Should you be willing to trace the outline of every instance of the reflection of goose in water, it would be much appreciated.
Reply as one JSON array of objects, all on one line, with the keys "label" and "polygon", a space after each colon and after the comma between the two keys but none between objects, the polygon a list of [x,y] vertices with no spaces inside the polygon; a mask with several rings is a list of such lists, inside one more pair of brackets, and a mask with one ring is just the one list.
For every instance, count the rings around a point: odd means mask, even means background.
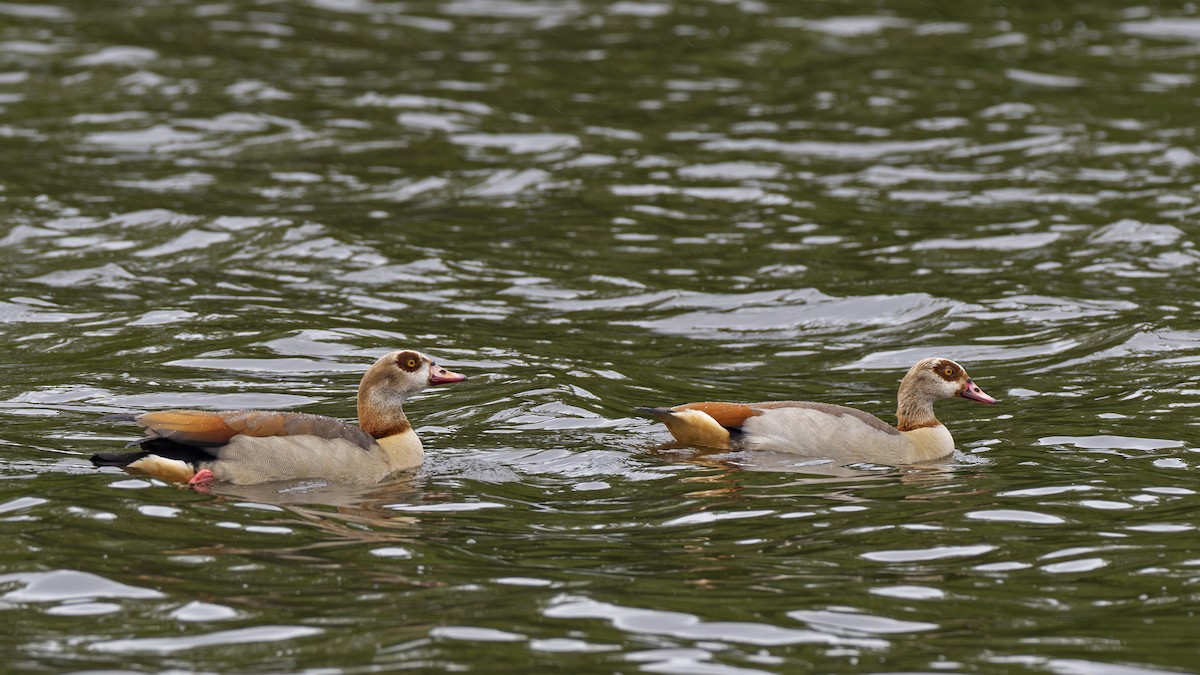
[{"label": "reflection of goose in water", "polygon": [[[218,543],[183,549],[181,553],[217,557],[252,555],[278,558],[321,565],[340,564],[331,560],[331,551],[366,547],[370,554],[382,560],[409,559],[418,545],[418,536],[428,536],[430,527],[439,528],[438,521],[427,522],[422,516],[450,502],[451,494],[427,491],[423,473],[402,474],[377,484],[361,485],[310,480],[242,485],[219,483],[195,487],[211,497],[208,503],[226,514],[221,526],[246,532],[293,531],[302,525],[305,530],[321,534],[282,541],[279,545],[266,548],[250,534],[244,537],[232,533]],[[411,568],[382,565],[371,573],[379,581],[403,584],[423,584],[423,580],[410,577]]]},{"label": "reflection of goose in water", "polygon": [[224,411],[170,410],[143,414],[130,418],[147,431],[147,436],[133,443],[140,449],[132,452],[100,453],[90,458],[98,466],[118,466],[130,473],[155,477],[171,482],[205,483],[215,480],[241,485],[310,478],[340,483],[375,484],[397,471],[421,465],[424,449],[401,406],[407,398],[431,386],[463,381],[467,378],[435,364],[429,357],[411,350],[394,351],[376,361],[363,376],[358,389],[359,427],[328,417],[300,413],[269,411]]},{"label": "reflection of goose in water", "polygon": [[[674,445],[659,449],[668,451],[675,460],[716,470],[718,472],[684,477],[683,481],[700,488],[688,496],[732,496],[745,491],[746,479],[737,477],[745,472],[774,474],[780,482],[770,483],[773,488],[791,487],[836,502],[856,502],[875,501],[854,492],[859,488],[880,487],[895,484],[923,487],[927,489],[905,493],[904,500],[930,500],[961,492],[954,486],[962,484],[953,480],[988,462],[983,457],[956,452],[938,461],[904,466],[891,466],[863,463],[844,465],[827,458],[811,458],[783,452],[740,452],[707,448],[684,448]],[[763,487],[763,483],[755,481],[756,487]]]},{"label": "reflection of goose in water", "polygon": [[692,403],[669,408],[646,408],[640,409],[662,420],[678,442],[693,446],[782,452],[805,456],[829,458],[840,464],[863,462],[890,465],[901,465],[933,460],[950,455],[955,447],[949,431],[934,417],[933,405],[936,401],[958,396],[986,403],[997,402],[973,382],[962,366],[945,358],[927,358],[914,365],[902,379],[898,395],[898,427],[892,427],[873,415],[840,405],[806,402],[773,402],[745,404],[721,402]]}]

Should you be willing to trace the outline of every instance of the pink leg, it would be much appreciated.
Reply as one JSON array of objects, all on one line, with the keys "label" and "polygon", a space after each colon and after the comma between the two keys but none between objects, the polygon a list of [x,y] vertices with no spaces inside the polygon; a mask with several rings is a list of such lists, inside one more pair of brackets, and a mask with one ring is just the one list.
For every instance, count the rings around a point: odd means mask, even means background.
[{"label": "pink leg", "polygon": [[215,479],[214,475],[209,469],[205,468],[195,473],[195,474],[188,482],[189,485],[197,487],[205,487],[212,483]]}]

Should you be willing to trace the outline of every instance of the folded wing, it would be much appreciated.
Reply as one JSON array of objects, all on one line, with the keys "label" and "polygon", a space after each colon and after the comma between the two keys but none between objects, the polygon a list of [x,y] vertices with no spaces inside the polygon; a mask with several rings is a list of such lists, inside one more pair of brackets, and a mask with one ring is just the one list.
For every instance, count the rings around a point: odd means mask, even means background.
[{"label": "folded wing", "polygon": [[267,411],[226,411],[170,410],[143,414],[135,418],[136,422],[146,430],[147,436],[143,442],[153,439],[164,439],[180,444],[203,448],[224,445],[237,435],[260,437],[291,436],[311,436],[333,440],[346,440],[368,451],[374,446],[374,439],[359,428],[330,417],[302,413]]}]

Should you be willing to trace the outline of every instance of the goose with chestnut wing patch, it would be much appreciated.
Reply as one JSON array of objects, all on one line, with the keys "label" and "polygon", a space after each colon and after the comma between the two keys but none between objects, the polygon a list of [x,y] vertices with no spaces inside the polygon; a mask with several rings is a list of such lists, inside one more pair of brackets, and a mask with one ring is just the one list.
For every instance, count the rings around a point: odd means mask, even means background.
[{"label": "goose with chestnut wing patch", "polygon": [[362,377],[358,392],[359,427],[330,417],[291,412],[171,410],[147,413],[127,418],[144,428],[146,436],[133,442],[137,451],[98,453],[90,458],[96,466],[117,466],[132,474],[146,475],[177,483],[206,483],[216,480],[242,485],[296,479],[322,479],[342,483],[374,483],[404,469],[421,465],[424,449],[403,410],[404,400],[428,387],[464,381],[466,377],[448,370],[416,350],[393,351],[375,362]]},{"label": "goose with chestnut wing patch", "polygon": [[897,427],[893,427],[869,413],[840,405],[795,401],[752,403],[706,402],[685,404],[669,408],[638,408],[664,422],[677,442],[692,446],[784,452],[806,456],[831,458],[843,464],[863,462],[891,465],[902,465],[938,459],[952,453],[955,445],[951,434],[935,417],[933,408],[936,401],[957,396],[993,405],[997,401],[975,384],[961,365],[944,358],[927,358],[914,365],[903,378],[898,391]]}]

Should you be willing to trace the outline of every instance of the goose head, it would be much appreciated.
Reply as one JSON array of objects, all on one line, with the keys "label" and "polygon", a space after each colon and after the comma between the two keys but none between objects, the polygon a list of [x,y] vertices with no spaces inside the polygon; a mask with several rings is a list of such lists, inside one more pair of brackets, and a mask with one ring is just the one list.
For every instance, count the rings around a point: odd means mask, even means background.
[{"label": "goose head", "polygon": [[358,412],[361,426],[374,436],[396,433],[398,429],[407,428],[407,421],[401,408],[406,399],[429,387],[465,381],[466,377],[436,364],[430,357],[413,350],[396,350],[378,359],[367,371],[360,382],[358,396]]},{"label": "goose head", "polygon": [[381,357],[365,373],[360,384],[360,392],[365,390],[389,398],[397,398],[403,400],[429,387],[457,382],[465,381],[466,377],[438,365],[429,357],[419,352],[411,350],[398,350]]},{"label": "goose head", "polygon": [[901,382],[898,398],[898,427],[902,430],[938,425],[933,413],[933,405],[936,401],[956,397],[961,397],[984,403],[994,404],[998,401],[986,393],[974,382],[960,364],[945,358],[927,358],[918,362],[910,369]]},{"label": "goose head", "polygon": [[927,358],[920,361],[909,370],[901,384],[901,390],[907,389],[914,397],[935,401],[959,396],[984,403],[993,404],[998,402],[976,385],[961,365],[949,359],[943,358]]}]

